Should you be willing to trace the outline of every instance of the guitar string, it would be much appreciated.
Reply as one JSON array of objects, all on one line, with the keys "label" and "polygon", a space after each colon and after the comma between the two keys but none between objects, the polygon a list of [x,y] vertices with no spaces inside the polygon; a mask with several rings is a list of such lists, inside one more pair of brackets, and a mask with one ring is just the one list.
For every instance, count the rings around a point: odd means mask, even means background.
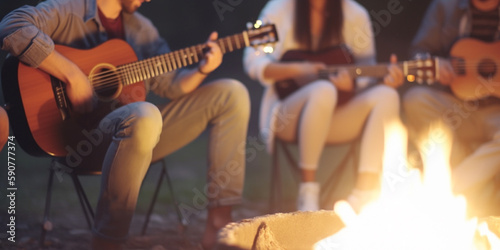
[{"label": "guitar string", "polygon": [[[200,56],[193,54],[197,53],[201,55],[202,50],[207,47],[203,45],[197,45],[177,51],[171,52],[167,54],[161,55],[127,65],[119,66],[119,70],[113,71],[118,73],[114,74],[107,72],[103,72],[97,75],[93,79],[95,83],[94,86],[95,90],[103,91],[116,88],[120,83],[119,79],[125,80],[130,84],[162,74],[171,71],[166,63],[177,66],[180,68],[198,62]],[[244,40],[243,35],[235,35],[235,36],[223,38],[218,40],[221,46],[227,46],[223,43],[222,39],[228,40],[228,46],[232,46],[238,48],[243,48]],[[164,64],[162,68],[151,68],[151,66],[159,64],[158,63]],[[194,50],[194,53],[184,53],[189,49]],[[229,48],[229,51],[233,51],[234,49]],[[181,55],[182,52],[184,56]],[[173,66],[171,67],[173,71]]]},{"label": "guitar string", "polygon": [[[185,51],[189,49],[198,50],[192,52],[201,52],[206,46],[201,44],[176,51],[170,52],[166,54],[157,56],[134,63],[118,66],[118,70],[102,72],[93,76],[92,80],[97,84],[93,84],[94,88],[98,87],[113,83],[112,88],[121,83],[115,81],[119,78],[137,82],[141,81],[136,79],[147,79],[171,71],[166,63],[174,64],[179,68],[199,62],[195,59],[201,57],[192,53],[185,53]],[[229,47],[230,46],[241,48],[244,47],[240,44],[244,42],[243,35],[239,34],[217,40],[223,44],[223,39],[230,41]],[[154,65],[158,65],[159,62],[164,67],[150,67]],[[175,67],[169,67],[173,69]]]},{"label": "guitar string", "polygon": [[[160,74],[169,72],[173,70],[174,66],[169,67],[168,65],[174,65],[175,63],[176,68],[180,68],[176,59],[177,59],[173,52],[171,52],[166,54],[128,64],[121,65],[117,67],[117,70],[110,71],[106,71],[93,75],[92,80],[98,82],[103,79],[105,80],[110,77],[118,77],[122,76],[122,78],[146,78],[148,74],[152,75],[156,75]],[[186,64],[189,64],[189,56],[194,63],[198,62],[192,57],[196,57],[190,53],[188,54],[184,53],[186,62]],[[159,63],[163,65],[160,70],[159,66],[154,67]],[[182,61],[182,55],[178,59]],[[98,84],[93,86],[98,86]],[[183,64],[182,62],[179,64]]]},{"label": "guitar string", "polygon": [[[117,72],[115,75],[107,71],[94,75],[98,78],[92,78],[96,84],[93,85],[96,90],[105,90],[114,88],[120,84],[120,81],[116,78],[129,79],[134,80],[127,76],[123,76],[124,73],[134,75],[132,78],[146,79],[169,72],[168,66],[162,60],[166,57],[172,56],[172,58],[180,60],[171,60],[171,64],[177,64],[181,61],[181,67],[176,67],[179,68],[184,67],[191,64],[188,57],[191,57],[193,63],[198,62],[192,58],[194,54],[187,54],[183,51],[189,49],[187,48],[180,51],[176,51],[144,60],[128,65],[119,66],[119,70],[112,72]],[[489,65],[478,65],[477,61],[468,62],[460,62],[456,64],[461,68],[459,69],[487,69],[492,67]],[[409,69],[422,68],[430,68],[433,66],[422,66],[415,62],[413,62],[408,65]],[[180,57],[175,57],[176,52],[184,54],[184,60]],[[156,65],[160,62],[164,67],[151,68],[152,65]],[[138,64],[135,68],[133,64]],[[185,60],[186,65],[183,64]],[[352,66],[354,69],[356,66]],[[494,66],[496,69],[496,64]],[[195,46],[199,47],[200,45]],[[143,80],[139,80],[138,82]]]},{"label": "guitar string", "polygon": [[[119,66],[118,67],[125,66],[121,68],[125,69],[127,66],[136,64],[140,66],[138,69],[141,70],[145,69],[149,69],[151,65],[147,65],[151,63],[158,64],[154,61],[165,61],[161,58],[170,57],[165,59],[169,61],[173,61],[175,64],[177,58],[175,54],[184,53],[184,60],[185,59],[189,60],[190,57],[195,55],[191,53],[185,53],[189,49],[195,50],[196,48],[199,52],[206,48],[205,44],[201,44],[193,46],[161,55],[160,55],[147,59],[132,63]],[[221,42],[223,40],[228,40],[232,43],[228,46],[242,47],[241,43],[244,43],[244,39],[242,34],[232,36],[219,39],[217,42]],[[101,74],[97,74],[96,76],[104,75],[108,72],[104,72]],[[182,54],[178,59],[182,60]],[[137,67],[132,69],[133,70],[137,70]],[[221,44],[225,46],[224,42]],[[189,56],[191,54],[192,56]]]}]

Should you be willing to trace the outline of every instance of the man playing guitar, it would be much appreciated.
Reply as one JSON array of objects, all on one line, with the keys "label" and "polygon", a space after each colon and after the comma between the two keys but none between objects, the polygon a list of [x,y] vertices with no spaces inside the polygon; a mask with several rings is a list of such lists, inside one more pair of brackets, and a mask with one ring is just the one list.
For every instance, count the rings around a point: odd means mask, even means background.
[{"label": "man playing guitar", "polygon": [[[54,48],[56,44],[81,49],[90,49],[108,42],[112,38],[124,39],[130,46],[140,60],[171,52],[168,46],[151,21],[136,11],[146,0],[46,0],[35,6],[24,6],[8,14],[0,23],[0,47],[17,58],[25,65],[38,68],[51,75],[52,83],[62,81],[62,87],[67,93],[69,121],[74,119],[86,125],[72,137],[87,133],[95,144],[90,144],[87,140],[65,145],[69,149],[78,149],[85,141],[88,149],[79,155],[81,162],[70,162],[68,157],[62,159],[62,163],[77,168],[96,168],[102,171],[102,184],[94,223],[92,249],[120,249],[127,236],[141,184],[151,162],[162,158],[189,143],[210,126],[208,172],[208,217],[201,245],[209,249],[215,244],[217,231],[231,220],[231,207],[241,201],[245,164],[245,153],[240,150],[245,141],[249,116],[249,95],[243,84],[233,79],[222,79],[200,86],[210,72],[214,71],[222,62],[221,46],[216,43],[217,33],[211,33],[196,68],[173,70],[144,82],[147,89],[162,97],[169,98],[170,102],[160,109],[150,102],[138,101],[116,107],[102,118],[100,106],[104,101],[98,99],[88,77],[78,65]],[[181,58],[181,54],[176,54],[175,60],[180,63],[197,56],[192,52]],[[217,177],[228,172],[232,174],[222,185],[218,184]],[[139,85],[136,90],[139,96],[145,97],[144,85]],[[164,70],[155,63],[148,75]],[[143,78],[135,72],[129,72],[128,78]],[[108,77],[105,72],[99,76],[106,81]],[[90,58],[99,54],[86,53]],[[3,91],[14,88],[8,85]],[[46,108],[42,105],[34,108]]]},{"label": "man playing guitar", "polygon": [[451,158],[453,187],[455,192],[465,194],[470,200],[472,213],[491,213],[489,209],[499,207],[492,202],[498,202],[493,199],[496,188],[495,179],[500,172],[500,102],[498,98],[499,77],[498,64],[500,60],[498,44],[500,33],[499,0],[434,0],[429,7],[418,32],[412,43],[411,54],[415,56],[424,53],[440,57],[438,82],[441,89],[421,86],[412,87],[404,97],[404,109],[413,139],[420,138],[433,122],[440,122],[450,129],[454,137]]}]

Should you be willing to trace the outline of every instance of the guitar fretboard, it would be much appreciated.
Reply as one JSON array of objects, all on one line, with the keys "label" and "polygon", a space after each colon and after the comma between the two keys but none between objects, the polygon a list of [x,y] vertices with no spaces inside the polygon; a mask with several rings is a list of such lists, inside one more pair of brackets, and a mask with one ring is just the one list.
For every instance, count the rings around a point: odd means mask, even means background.
[{"label": "guitar fretboard", "polygon": [[[202,59],[207,46],[204,44],[200,44],[178,50],[168,53],[132,63],[126,64],[119,66],[117,71],[120,72],[120,77],[121,81],[124,85],[128,85],[148,79],[171,71],[197,63]],[[218,39],[216,42],[220,47],[223,54],[249,46],[249,41],[247,31],[242,32],[242,33]]]},{"label": "guitar fretboard", "polygon": [[[320,77],[327,78],[329,74],[336,74],[339,70],[341,68],[345,69],[350,76],[354,78],[361,76],[368,76],[378,78],[383,78],[388,72],[389,63],[381,63],[383,64],[369,65],[360,66],[352,65],[342,65],[330,67],[324,70],[320,71]],[[437,62],[433,61],[436,59],[427,59],[423,60],[408,61],[398,62],[397,65],[402,69],[404,77],[410,74],[417,74],[421,78],[433,78],[435,72],[434,68]]]},{"label": "guitar fretboard", "polygon": [[[388,64],[378,64],[376,65],[359,66],[349,65],[330,67],[324,70],[320,71],[320,76],[322,77],[326,77],[330,74],[336,74],[339,70],[341,68],[345,69],[350,76],[354,78],[354,77],[363,76],[368,76],[380,78],[384,77],[387,74],[388,70],[387,71]],[[402,66],[404,65],[399,65]]]}]

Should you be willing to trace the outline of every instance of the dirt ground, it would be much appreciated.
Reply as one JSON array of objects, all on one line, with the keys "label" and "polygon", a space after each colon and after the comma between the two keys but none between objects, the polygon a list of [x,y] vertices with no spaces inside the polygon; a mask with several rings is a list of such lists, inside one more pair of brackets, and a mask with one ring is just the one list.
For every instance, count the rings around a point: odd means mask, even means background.
[{"label": "dirt ground", "polygon": [[[183,229],[174,210],[170,203],[169,207],[164,209],[165,213],[160,214],[156,212],[152,215],[148,226],[145,235],[141,235],[143,224],[145,220],[145,214],[135,214],[130,231],[130,237],[125,246],[126,250],[141,250],[145,249],[158,250],[195,250],[202,249],[199,244],[204,229],[206,217],[206,213],[202,212],[193,215],[189,217],[189,224]],[[40,245],[41,227],[40,219],[32,218],[29,223],[17,225],[16,234],[21,237],[16,239],[16,245],[8,244],[5,239],[0,239],[0,249],[19,250],[43,249],[50,250],[82,250],[89,249],[89,245],[91,237],[91,233],[83,216],[81,211],[78,210],[73,213],[59,216],[53,215],[51,219],[53,227],[51,231],[47,232],[43,247]],[[247,218],[251,218],[263,214],[266,208],[264,203],[259,204],[255,203],[246,202],[241,206],[234,209],[233,214],[235,221]]]}]

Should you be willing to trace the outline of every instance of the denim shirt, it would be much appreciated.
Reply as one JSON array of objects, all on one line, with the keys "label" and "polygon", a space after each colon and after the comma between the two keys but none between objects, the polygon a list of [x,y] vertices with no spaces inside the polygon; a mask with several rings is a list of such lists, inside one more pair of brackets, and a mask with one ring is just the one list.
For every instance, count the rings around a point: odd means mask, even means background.
[{"label": "denim shirt", "polygon": [[461,38],[466,37],[469,35],[471,28],[471,18],[469,10],[469,0],[434,0],[429,7],[423,19],[419,29],[412,43],[410,51],[410,56],[412,57],[419,53],[429,53],[434,56],[447,57],[454,43]]},{"label": "denim shirt", "polygon": [[[81,49],[90,49],[108,40],[107,34],[99,18],[96,0],[47,0],[35,6],[23,6],[13,11],[4,17],[0,23],[0,45],[1,49],[19,58],[21,62],[33,67],[38,67],[43,60],[54,50],[54,44],[60,44]],[[125,35],[125,40],[131,45],[139,60],[170,52],[169,47],[165,40],[160,37],[159,33],[150,20],[137,12],[130,14],[123,12],[123,19]],[[184,94],[178,85],[171,84],[175,75],[175,71],[145,81],[146,88],[163,97],[175,99]]]}]

